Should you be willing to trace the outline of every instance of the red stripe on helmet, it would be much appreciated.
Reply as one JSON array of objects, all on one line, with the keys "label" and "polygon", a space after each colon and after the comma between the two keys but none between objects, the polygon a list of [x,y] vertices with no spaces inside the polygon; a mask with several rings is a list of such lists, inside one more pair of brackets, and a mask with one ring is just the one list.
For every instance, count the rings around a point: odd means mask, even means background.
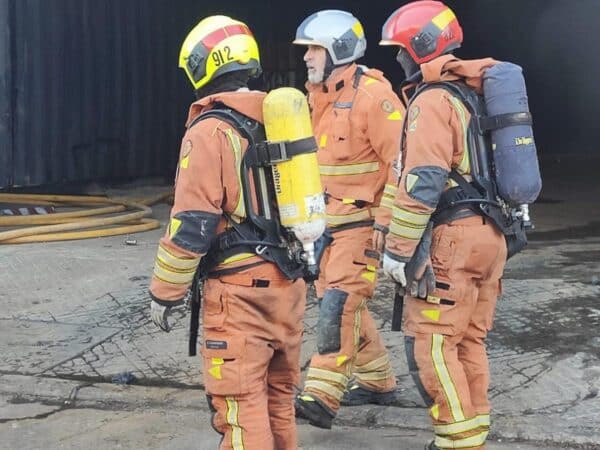
[{"label": "red stripe on helmet", "polygon": [[232,24],[218,29],[212,32],[207,35],[202,39],[202,43],[209,51],[226,38],[232,36],[241,34],[246,35],[252,36],[252,34],[248,27],[244,25]]}]

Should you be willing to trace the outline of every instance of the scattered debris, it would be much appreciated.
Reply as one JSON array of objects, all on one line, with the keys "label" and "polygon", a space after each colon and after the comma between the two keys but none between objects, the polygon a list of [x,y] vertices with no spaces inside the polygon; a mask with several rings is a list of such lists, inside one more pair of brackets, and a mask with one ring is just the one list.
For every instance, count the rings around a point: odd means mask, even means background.
[{"label": "scattered debris", "polygon": [[127,385],[135,383],[138,380],[132,372],[123,372],[116,375],[112,377],[112,383],[119,384],[125,384]]}]

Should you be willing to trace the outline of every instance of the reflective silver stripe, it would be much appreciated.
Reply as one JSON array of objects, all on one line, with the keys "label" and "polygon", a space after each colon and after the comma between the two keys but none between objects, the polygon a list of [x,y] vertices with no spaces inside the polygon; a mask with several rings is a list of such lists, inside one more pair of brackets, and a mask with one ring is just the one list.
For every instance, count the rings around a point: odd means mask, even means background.
[{"label": "reflective silver stripe", "polygon": [[320,175],[325,176],[353,175],[376,172],[379,171],[379,167],[380,165],[378,161],[373,162],[361,163],[346,165],[337,165],[333,166],[329,165],[320,165],[319,167]]},{"label": "reflective silver stripe", "polygon": [[233,150],[236,169],[237,179],[239,190],[238,202],[232,214],[241,217],[245,217],[245,209],[243,192],[241,178],[240,174],[240,170],[242,159],[241,142],[239,137],[233,133],[232,129],[228,129],[224,131],[226,135],[229,140]]},{"label": "reflective silver stripe", "polygon": [[242,429],[239,425],[239,405],[237,401],[232,397],[226,397],[227,408],[226,417],[227,422],[231,427],[231,445],[234,450],[244,450],[243,437]]},{"label": "reflective silver stripe", "polygon": [[325,382],[316,380],[305,380],[305,390],[308,388],[314,389],[325,393],[331,396],[337,400],[341,399],[344,393],[343,390],[329,384]]},{"label": "reflective silver stripe", "polygon": [[327,221],[328,225],[334,226],[366,220],[373,218],[373,210],[363,210],[357,212],[344,215],[333,215],[327,214]]},{"label": "reflective silver stripe", "polygon": [[156,277],[161,280],[171,284],[180,284],[184,285],[190,283],[193,279],[195,272],[195,268],[187,272],[178,272],[170,270],[166,267],[162,266],[160,261],[157,259],[155,262],[154,270],[153,272]]},{"label": "reflective silver stripe", "polygon": [[388,184],[385,184],[384,189],[384,194],[386,194],[395,197],[396,194],[398,189],[397,190],[397,186]]},{"label": "reflective silver stripe", "polygon": [[419,226],[426,226],[429,221],[431,214],[427,213],[417,213],[411,212],[405,209],[395,206],[393,209],[393,218],[408,224]]},{"label": "reflective silver stripe", "polygon": [[393,197],[389,197],[384,195],[381,200],[380,202],[380,206],[391,210],[393,207],[394,202],[394,198]]},{"label": "reflective silver stripe", "polygon": [[485,431],[480,433],[473,436],[467,438],[454,440],[439,436],[435,436],[435,445],[441,448],[448,449],[454,449],[469,448],[481,446],[486,443],[485,442],[489,431]]},{"label": "reflective silver stripe", "polygon": [[376,381],[385,380],[393,376],[393,372],[391,368],[381,371],[375,371],[367,373],[356,373],[355,376],[358,380],[371,381]]},{"label": "reflective silver stripe", "polygon": [[461,403],[453,381],[447,368],[443,353],[444,336],[439,334],[432,334],[432,340],[431,357],[437,377],[440,383],[455,422],[464,421],[465,417],[463,412]]},{"label": "reflective silver stripe", "polygon": [[468,126],[466,118],[466,114],[465,109],[461,101],[451,95],[450,100],[454,107],[461,122],[462,129],[463,133],[463,156],[459,165],[457,168],[457,172],[461,174],[470,173],[470,164],[468,154],[468,143],[467,136]]},{"label": "reflective silver stripe", "polygon": [[160,245],[157,252],[157,258],[163,265],[171,267],[178,271],[185,271],[193,269],[195,270],[199,263],[200,258],[183,258],[175,256],[166,249]]},{"label": "reflective silver stripe", "polygon": [[322,369],[315,368],[309,367],[307,374],[307,379],[318,379],[328,381],[339,384],[345,388],[348,382],[349,378],[342,374]]},{"label": "reflective silver stripe", "polygon": [[419,240],[424,233],[425,227],[421,227],[417,228],[405,225],[398,224],[396,221],[392,220],[390,224],[390,233],[394,234],[407,239],[415,240]]},{"label": "reflective silver stripe", "polygon": [[382,356],[363,365],[359,366],[358,365],[354,367],[354,372],[368,372],[376,370],[382,367],[389,366],[390,362],[387,354]]},{"label": "reflective silver stripe", "polygon": [[[360,334],[362,321],[361,320],[361,314],[366,304],[366,299],[363,299],[358,306],[355,311],[354,316],[353,339],[353,358],[355,358],[358,353],[359,348],[360,344]],[[350,377],[352,372],[352,364],[347,364],[346,369],[348,377]]]},{"label": "reflective silver stripe", "polygon": [[479,415],[471,419],[466,420],[461,422],[457,422],[449,424],[443,424],[434,425],[434,431],[436,435],[445,436],[458,434],[473,430],[482,427],[490,427],[490,416],[486,414],[487,415]]}]

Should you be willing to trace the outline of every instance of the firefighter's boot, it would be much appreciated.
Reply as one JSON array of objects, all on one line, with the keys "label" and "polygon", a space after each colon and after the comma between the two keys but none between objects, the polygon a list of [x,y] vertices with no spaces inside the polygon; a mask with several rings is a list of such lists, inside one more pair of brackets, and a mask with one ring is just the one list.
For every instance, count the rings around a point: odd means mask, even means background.
[{"label": "firefighter's boot", "polygon": [[368,404],[389,405],[393,404],[396,399],[395,391],[379,392],[368,390],[356,383],[353,383],[345,393],[341,400],[341,404],[347,406],[355,406]]},{"label": "firefighter's boot", "polygon": [[332,411],[316,398],[308,394],[301,394],[296,397],[295,405],[296,417],[307,419],[311,425],[321,428],[327,429],[331,429],[333,419],[335,415]]}]

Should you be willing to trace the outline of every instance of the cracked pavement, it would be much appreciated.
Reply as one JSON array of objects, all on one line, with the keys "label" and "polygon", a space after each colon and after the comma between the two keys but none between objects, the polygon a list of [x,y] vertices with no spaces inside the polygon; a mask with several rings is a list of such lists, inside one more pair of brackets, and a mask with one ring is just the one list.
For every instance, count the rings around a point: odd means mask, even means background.
[{"label": "cracked pavement", "polygon": [[[124,245],[125,236],[90,240],[0,247],[0,353],[0,448],[139,448],[197,448],[197,433],[201,432],[204,448],[216,448],[217,438],[210,428],[202,390],[200,358],[187,358],[187,317],[185,309],[174,310],[172,333],[162,333],[149,323],[147,289],[160,230],[136,235],[137,246]],[[559,182],[532,211],[538,227],[527,250],[509,262],[496,315],[495,328],[487,341],[493,381],[490,393],[494,410],[490,448],[579,448],[600,449],[600,397],[600,211],[593,214],[563,199]],[[331,432],[300,426],[301,448],[389,448],[390,440],[406,449],[421,448],[430,433],[424,406],[414,387],[405,362],[402,334],[390,331],[392,285],[384,279],[370,305],[391,355],[399,386],[396,405],[343,408]],[[302,364],[305,369],[315,344],[316,305],[311,295],[306,313]],[[129,372],[136,377],[135,387],[110,384],[113,376]],[[155,206],[155,216],[166,222],[168,205]],[[585,217],[556,217],[577,210],[586,212]]]}]

